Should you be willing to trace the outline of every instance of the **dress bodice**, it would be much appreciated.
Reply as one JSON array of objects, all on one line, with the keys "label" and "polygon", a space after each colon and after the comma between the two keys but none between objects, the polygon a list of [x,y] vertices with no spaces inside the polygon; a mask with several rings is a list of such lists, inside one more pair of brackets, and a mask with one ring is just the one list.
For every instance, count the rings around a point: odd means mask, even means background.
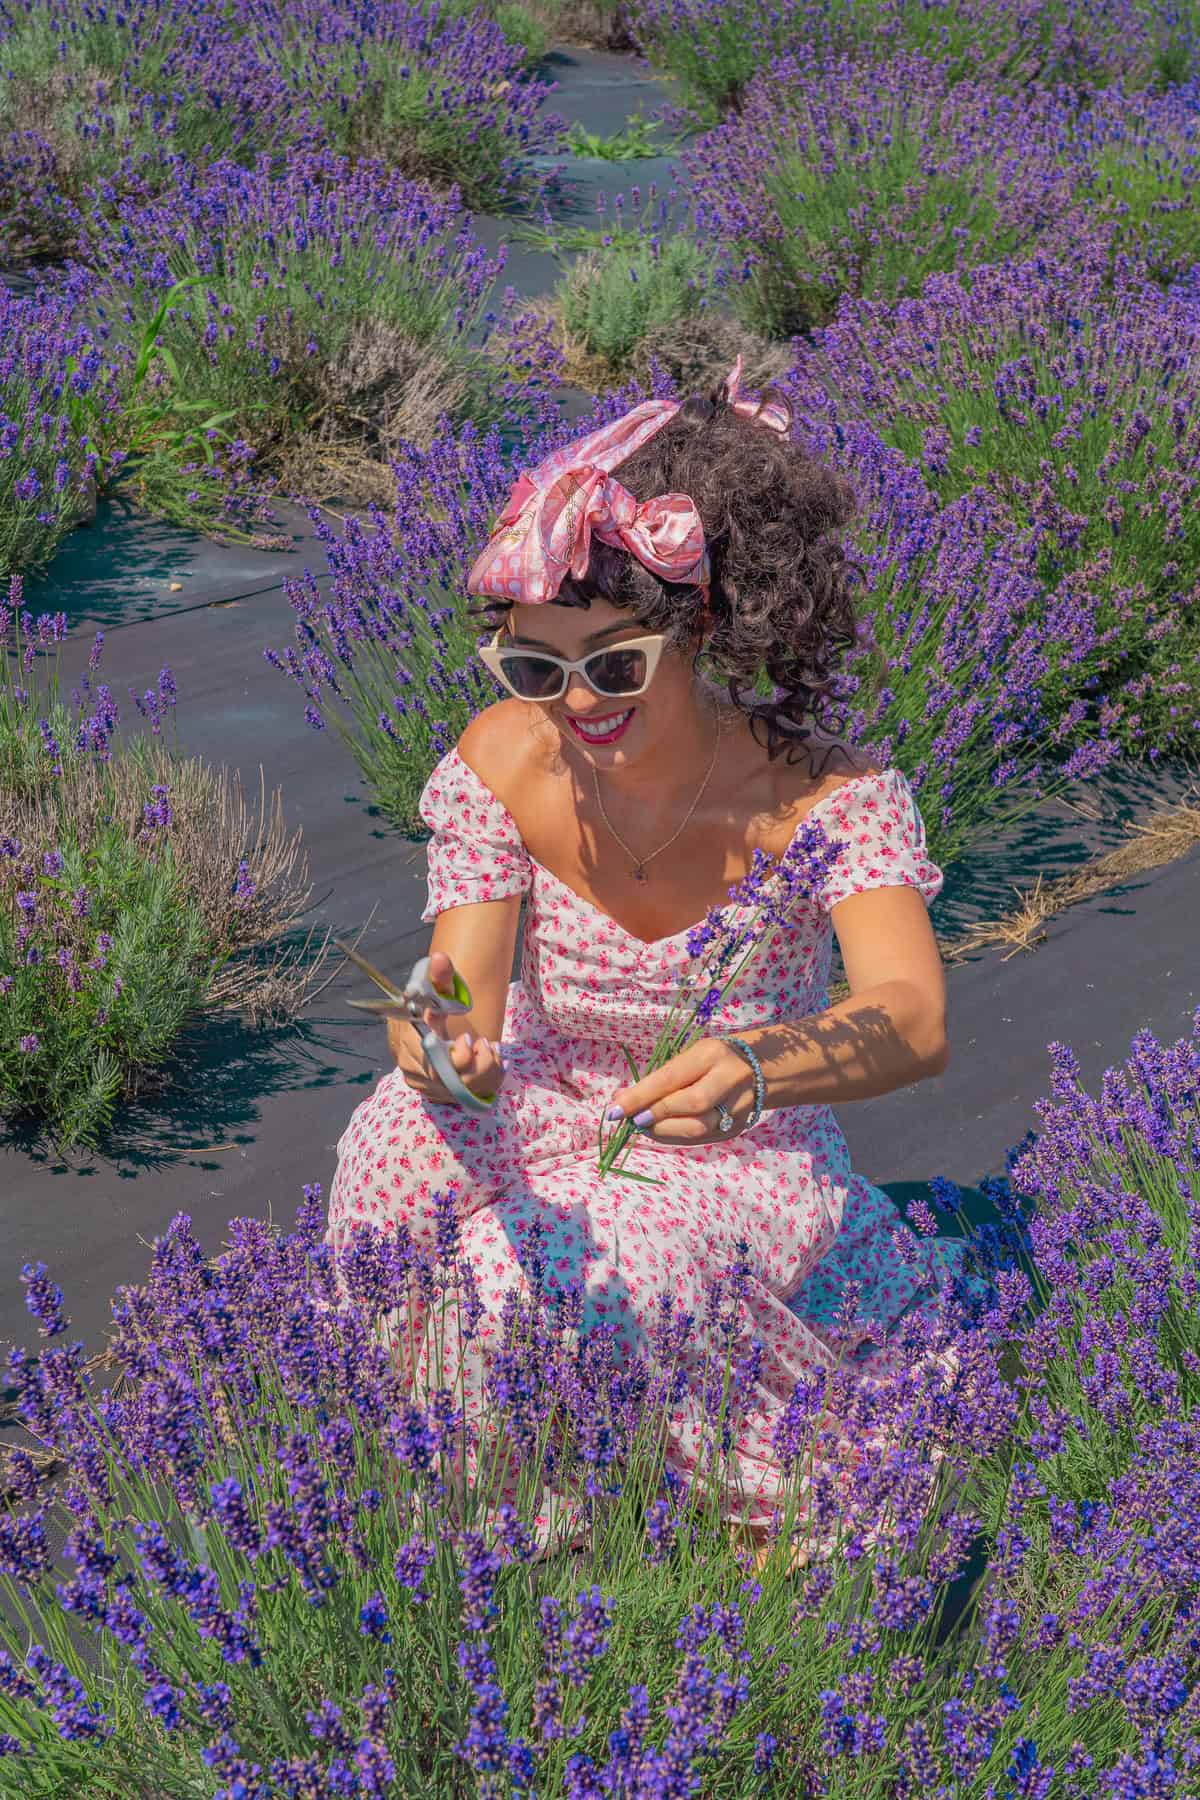
[{"label": "dress bodice", "polygon": [[[454,748],[437,764],[421,797],[420,814],[429,827],[427,922],[452,907],[522,894],[527,902],[520,978],[528,1000],[542,1020],[565,1036],[600,1040],[624,1046],[639,1062],[649,1054],[689,968],[688,929],[650,943],[635,936],[530,856],[510,813]],[[818,895],[794,908],[790,929],[776,933],[749,966],[710,1028],[715,1034],[749,1028],[783,1018],[806,1016],[825,1007],[832,950],[831,908],[848,895],[878,886],[916,885],[929,903],[941,890],[944,875],[927,857],[924,827],[906,778],[896,767],[852,778],[806,813],[842,846]]]}]

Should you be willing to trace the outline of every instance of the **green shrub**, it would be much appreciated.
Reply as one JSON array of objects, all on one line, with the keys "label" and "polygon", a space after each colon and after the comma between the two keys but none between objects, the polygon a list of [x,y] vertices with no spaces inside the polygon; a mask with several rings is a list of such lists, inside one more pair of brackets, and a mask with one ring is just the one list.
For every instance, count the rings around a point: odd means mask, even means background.
[{"label": "green shrub", "polygon": [[706,303],[713,254],[689,236],[679,235],[641,235],[635,244],[593,251],[582,256],[559,287],[558,298],[564,326],[591,354],[602,356],[615,374],[624,371],[641,340],[651,330],[698,313]]},{"label": "green shrub", "polygon": [[[253,1022],[288,1019],[305,1003],[325,958],[329,938],[310,958],[311,931],[302,947],[284,940],[309,904],[299,833],[285,837],[279,794],[253,818],[242,803],[239,784],[196,759],[184,759],[161,742],[162,720],[175,704],[175,687],[169,669],[162,670],[158,687],[136,701],[151,731],[116,747],[117,710],[106,684],[93,685],[103,640],[98,636],[74,715],[59,699],[57,660],[66,618],[23,614],[17,578],[11,612],[0,608],[0,1110],[7,1121],[35,1119],[60,1149],[97,1145],[121,1099],[132,1098],[167,1061],[183,1030],[201,1014],[240,1010]],[[54,664],[40,697],[28,685],[28,668],[53,648]]]},{"label": "green shrub", "polygon": [[[0,842],[0,986],[3,990],[0,1035],[0,1111],[9,1122],[33,1115],[43,1122],[58,1149],[97,1145],[120,1099],[136,1093],[144,1075],[164,1062],[188,1021],[198,1012],[215,967],[203,916],[187,892],[168,842],[156,853],[152,841],[129,842],[124,822],[109,824],[87,843],[66,828],[53,844],[6,837]],[[170,798],[165,785],[148,802],[156,817]]]}]

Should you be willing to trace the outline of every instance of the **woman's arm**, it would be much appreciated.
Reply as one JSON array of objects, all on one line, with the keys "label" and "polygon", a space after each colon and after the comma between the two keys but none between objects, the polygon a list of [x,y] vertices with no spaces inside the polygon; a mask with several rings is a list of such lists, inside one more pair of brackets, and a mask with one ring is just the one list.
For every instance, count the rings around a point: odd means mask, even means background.
[{"label": "woman's arm", "polygon": [[[439,914],[434,923],[430,954],[444,953],[469,987],[473,1004],[468,1014],[445,1017],[440,1024],[451,1040],[470,1032],[473,1039],[489,1042],[500,1039],[515,950],[521,902],[520,894],[498,900],[460,906]],[[388,1020],[388,1041],[397,1064],[406,1070],[425,1065],[416,1032],[405,1021]]]},{"label": "woman's arm", "polygon": [[842,1102],[876,1097],[945,1070],[949,1060],[944,969],[924,898],[908,885],[873,889],[850,895],[830,909],[851,993],[818,1015],[741,1033],[762,1063],[769,1107]]},{"label": "woman's arm", "polygon": [[[945,981],[941,958],[923,896],[908,884],[851,894],[830,909],[850,988],[850,996],[818,1014],[737,1033],[755,1050],[763,1070],[768,1108],[836,1103],[875,1097],[945,1070],[948,1060]],[[628,1118],[650,1113],[649,1135],[659,1142],[721,1141],[714,1117],[718,1100],[727,1106],[740,1124],[750,1114],[754,1095],[753,1077],[744,1059],[717,1038],[705,1038],[639,1083],[618,1091],[613,1102]]]}]

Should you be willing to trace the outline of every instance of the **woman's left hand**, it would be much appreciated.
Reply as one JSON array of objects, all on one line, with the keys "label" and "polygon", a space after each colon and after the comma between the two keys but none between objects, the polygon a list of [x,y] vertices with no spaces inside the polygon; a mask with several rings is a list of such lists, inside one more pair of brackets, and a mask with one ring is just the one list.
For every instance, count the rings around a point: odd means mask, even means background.
[{"label": "woman's left hand", "polygon": [[[730,1141],[744,1125],[753,1111],[754,1077],[745,1059],[720,1039],[706,1036],[636,1083],[617,1091],[606,1114],[610,1123],[619,1123],[621,1116],[637,1121],[641,1134],[661,1144],[692,1145]],[[734,1130],[722,1133],[717,1104],[722,1103],[734,1118]]]}]

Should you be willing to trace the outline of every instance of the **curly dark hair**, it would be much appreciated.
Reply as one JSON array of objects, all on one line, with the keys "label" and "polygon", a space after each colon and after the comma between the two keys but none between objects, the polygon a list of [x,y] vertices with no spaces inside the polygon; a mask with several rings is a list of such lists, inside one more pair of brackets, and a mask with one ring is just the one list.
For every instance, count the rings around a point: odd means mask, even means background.
[{"label": "curly dark hair", "polygon": [[[710,560],[709,626],[703,648],[704,661],[770,755],[797,761],[814,726],[819,729],[840,660],[857,640],[853,593],[860,571],[836,537],[854,515],[855,499],[849,483],[790,439],[733,410],[720,387],[687,398],[670,422],[612,472],[639,502],[669,491],[690,495],[703,523]],[[662,581],[626,552],[593,539],[584,579],[565,578],[556,598],[559,604],[587,606],[594,597],[630,611],[641,625],[683,649],[698,642],[705,614],[702,589]],[[513,602],[489,599],[474,609],[495,629]],[[775,689],[774,697],[763,697],[764,677]],[[789,407],[785,396],[770,389],[771,398]]]}]

